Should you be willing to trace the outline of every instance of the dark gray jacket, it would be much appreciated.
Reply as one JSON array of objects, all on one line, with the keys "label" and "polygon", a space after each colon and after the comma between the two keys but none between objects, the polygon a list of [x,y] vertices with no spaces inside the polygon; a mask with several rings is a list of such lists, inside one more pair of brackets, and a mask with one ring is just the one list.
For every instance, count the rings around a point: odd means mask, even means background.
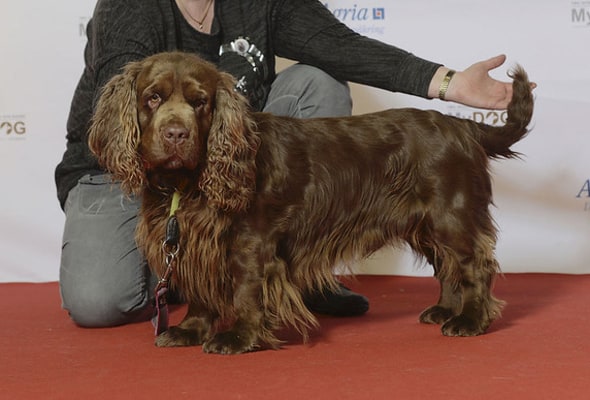
[{"label": "dark gray jacket", "polygon": [[[243,92],[249,96],[252,108],[260,110],[263,106],[271,83],[275,77],[275,55],[319,67],[340,80],[426,97],[429,83],[439,65],[419,58],[403,50],[357,34],[339,21],[318,0],[217,0],[212,35],[200,34],[190,27],[180,13],[174,0],[99,0],[87,28],[88,42],[85,51],[85,68],[75,91],[67,124],[67,148],[55,172],[58,196],[62,209],[70,190],[83,175],[103,173],[87,147],[87,132],[95,103],[101,87],[127,63],[164,51],[178,50],[195,52],[241,80]],[[240,53],[242,42],[239,38],[245,39],[249,45],[249,51]],[[223,55],[219,55],[219,48],[224,48]]]}]

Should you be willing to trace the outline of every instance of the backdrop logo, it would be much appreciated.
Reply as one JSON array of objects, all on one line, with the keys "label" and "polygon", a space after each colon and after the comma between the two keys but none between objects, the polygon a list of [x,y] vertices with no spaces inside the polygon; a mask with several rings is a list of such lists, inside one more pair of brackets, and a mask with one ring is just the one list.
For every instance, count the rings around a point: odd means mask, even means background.
[{"label": "backdrop logo", "polygon": [[23,115],[0,115],[0,140],[21,140],[25,139],[27,131],[26,117]]},{"label": "backdrop logo", "polygon": [[589,212],[590,212],[590,179],[587,179],[587,180],[583,182],[579,190],[577,191],[576,198],[583,199],[585,202],[584,207],[584,211]]},{"label": "backdrop logo", "polygon": [[572,1],[571,6],[571,22],[573,26],[578,27],[590,27],[590,1],[587,0],[583,1]]},{"label": "backdrop logo", "polygon": [[383,8],[373,8],[373,19],[376,20],[381,20],[385,19],[385,9]]},{"label": "backdrop logo", "polygon": [[464,119],[469,119],[479,123],[496,126],[501,126],[505,124],[507,119],[507,110],[490,110],[474,109],[459,105],[448,105],[447,110],[447,114],[453,116]]},{"label": "backdrop logo", "polygon": [[384,7],[374,7],[371,5],[364,5],[360,6],[352,1],[347,4],[341,4],[345,2],[338,2],[338,6],[333,6],[328,2],[324,2],[325,7],[338,19],[342,22],[346,24],[352,29],[359,33],[370,36],[372,34],[383,35],[385,26],[386,11]]}]

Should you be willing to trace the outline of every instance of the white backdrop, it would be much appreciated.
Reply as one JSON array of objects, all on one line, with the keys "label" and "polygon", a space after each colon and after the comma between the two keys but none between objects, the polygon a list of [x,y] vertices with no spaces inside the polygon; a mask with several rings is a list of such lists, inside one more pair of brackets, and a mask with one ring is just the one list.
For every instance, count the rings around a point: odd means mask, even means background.
[{"label": "white backdrop", "polygon": [[[508,67],[520,62],[538,84],[533,133],[514,147],[525,155],[524,159],[494,162],[495,214],[500,230],[497,254],[504,272],[590,273],[588,240],[590,236],[590,99],[590,1],[586,0],[485,0],[389,0],[330,0],[323,2],[335,15],[360,33],[397,45],[424,57],[460,70],[479,60],[503,53],[508,55],[507,65],[494,72],[495,77],[504,79]],[[58,278],[63,215],[56,198],[52,173],[65,148],[65,124],[72,94],[82,69],[82,54],[85,43],[84,27],[91,14],[96,0],[61,0],[50,2],[37,0],[29,2],[9,2],[3,5],[0,17],[0,176],[2,190],[0,198],[0,281],[52,281]],[[443,112],[493,123],[502,117],[501,113],[476,110],[434,100],[429,101],[354,85],[355,114],[393,107],[413,106],[438,109]],[[362,273],[431,275],[429,268],[417,268],[412,256],[403,250],[385,249],[358,267]]]}]

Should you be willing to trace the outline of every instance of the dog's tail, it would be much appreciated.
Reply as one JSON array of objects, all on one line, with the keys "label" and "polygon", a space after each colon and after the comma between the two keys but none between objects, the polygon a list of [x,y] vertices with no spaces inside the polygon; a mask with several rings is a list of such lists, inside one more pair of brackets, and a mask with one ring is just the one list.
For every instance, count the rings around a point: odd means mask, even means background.
[{"label": "dog's tail", "polygon": [[477,139],[485,150],[488,156],[492,158],[497,158],[502,157],[507,158],[519,156],[518,154],[509,149],[513,144],[524,138],[529,131],[527,128],[531,120],[534,106],[534,100],[531,85],[526,72],[519,64],[508,74],[513,80],[513,93],[511,101],[507,108],[507,119],[505,125],[500,127],[480,124],[477,135]]}]

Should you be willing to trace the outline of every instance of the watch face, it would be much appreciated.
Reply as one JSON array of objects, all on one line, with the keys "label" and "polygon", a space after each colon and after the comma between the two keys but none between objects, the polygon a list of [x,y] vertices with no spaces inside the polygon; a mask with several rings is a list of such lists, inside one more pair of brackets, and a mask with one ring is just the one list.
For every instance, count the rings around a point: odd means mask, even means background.
[{"label": "watch face", "polygon": [[237,80],[235,88],[249,99],[250,103],[255,109],[260,110],[264,105],[268,93],[268,89],[264,83],[267,81],[269,72],[265,60],[265,56],[249,38],[245,37],[239,37],[232,41],[221,45],[219,51],[220,57],[219,64],[221,69],[232,74]]},{"label": "watch face", "polygon": [[248,50],[250,49],[250,45],[249,41],[244,38],[239,38],[230,44],[233,50],[242,56],[247,56]]}]

